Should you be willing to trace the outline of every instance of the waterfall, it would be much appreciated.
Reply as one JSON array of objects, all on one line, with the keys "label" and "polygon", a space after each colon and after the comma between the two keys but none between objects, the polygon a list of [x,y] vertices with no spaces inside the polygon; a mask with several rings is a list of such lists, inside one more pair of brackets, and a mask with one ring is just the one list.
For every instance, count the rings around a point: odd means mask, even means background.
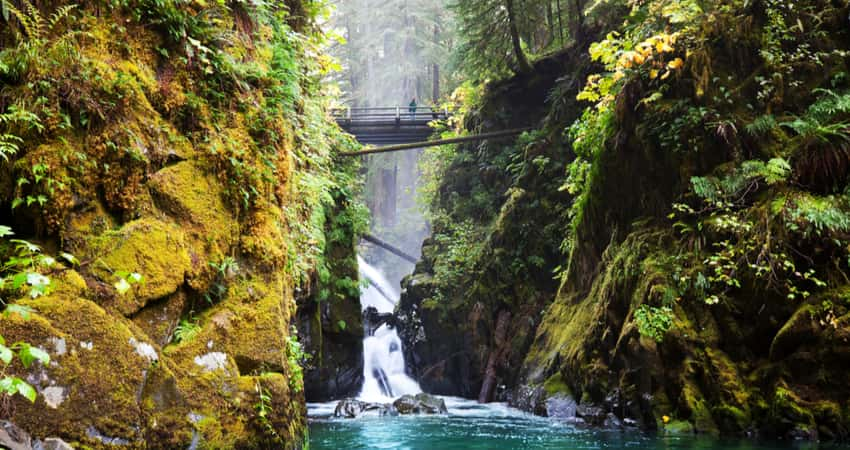
[{"label": "waterfall", "polygon": [[[363,340],[364,369],[364,383],[358,398],[363,401],[376,402],[387,402],[403,395],[420,393],[421,390],[417,382],[406,375],[401,341],[395,329],[384,323],[370,335],[369,327],[365,325],[366,333]],[[399,294],[379,271],[357,256],[361,278],[369,281],[369,286],[361,291],[361,306],[364,311],[370,307],[376,308],[377,312],[387,314],[392,313],[399,298]]]}]

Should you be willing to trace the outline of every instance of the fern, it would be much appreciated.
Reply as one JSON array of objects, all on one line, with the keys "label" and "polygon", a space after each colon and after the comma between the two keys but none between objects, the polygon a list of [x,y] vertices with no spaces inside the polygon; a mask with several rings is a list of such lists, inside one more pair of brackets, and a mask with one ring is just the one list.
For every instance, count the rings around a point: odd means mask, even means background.
[{"label": "fern", "polygon": [[793,230],[801,230],[804,235],[815,234],[819,236],[850,232],[850,212],[844,199],[832,196],[824,197],[819,197],[808,195],[801,195],[794,200],[795,206],[789,210],[792,222],[787,225]]},{"label": "fern", "polygon": [[759,136],[765,136],[775,129],[779,126],[774,116],[769,114],[758,117],[754,120],[750,124],[746,125],[746,130],[750,135],[758,137]]},{"label": "fern", "polygon": [[183,319],[180,322],[173,332],[173,341],[176,343],[190,341],[196,337],[200,333],[201,329],[200,325],[196,322]]},{"label": "fern", "polygon": [[19,23],[24,33],[30,42],[43,42],[46,38],[48,32],[54,30],[57,25],[70,15],[77,5],[67,5],[60,7],[46,20],[36,6],[29,0],[22,0],[23,4],[21,10],[12,4],[10,0],[0,0],[4,17],[8,21],[9,14],[15,17]]},{"label": "fern", "polygon": [[793,120],[780,123],[782,127],[789,128],[805,140],[816,140],[826,143],[831,143],[838,140],[850,143],[850,121],[846,120],[846,116],[850,114],[850,93],[837,93],[831,90],[823,89],[818,89],[813,92],[822,95],[819,99],[809,107],[803,116],[794,116]]}]

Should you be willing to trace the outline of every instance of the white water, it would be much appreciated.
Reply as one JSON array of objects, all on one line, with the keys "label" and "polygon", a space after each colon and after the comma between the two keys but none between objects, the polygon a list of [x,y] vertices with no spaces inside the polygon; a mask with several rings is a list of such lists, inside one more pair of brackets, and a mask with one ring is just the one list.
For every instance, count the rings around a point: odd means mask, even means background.
[{"label": "white water", "polygon": [[[420,393],[421,390],[417,382],[406,375],[401,341],[395,329],[383,324],[376,329],[373,336],[365,336],[363,342],[364,366],[364,383],[358,398],[362,401],[388,403],[403,395]],[[377,309],[378,313],[392,313],[399,298],[399,293],[395,290],[381,273],[358,256],[358,261],[361,278],[371,280],[370,285],[361,292],[361,306],[363,310],[371,306]]]}]

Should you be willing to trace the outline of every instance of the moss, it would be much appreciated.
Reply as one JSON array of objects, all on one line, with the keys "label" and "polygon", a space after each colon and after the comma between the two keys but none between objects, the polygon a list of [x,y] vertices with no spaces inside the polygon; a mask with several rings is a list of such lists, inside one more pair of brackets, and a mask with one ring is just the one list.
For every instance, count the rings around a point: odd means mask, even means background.
[{"label": "moss", "polygon": [[214,244],[205,250],[211,254],[226,254],[235,242],[231,242],[238,233],[238,225],[224,203],[223,192],[215,178],[195,161],[184,161],[165,168],[155,173],[147,184],[158,208],[180,223],[189,234]]},{"label": "moss", "polygon": [[690,422],[682,420],[672,420],[667,423],[663,425],[663,433],[671,435],[690,435],[695,433],[694,426]]},{"label": "moss", "polygon": [[543,387],[548,396],[553,396],[557,394],[563,394],[572,395],[572,394],[569,388],[563,380],[560,373],[556,373],[556,374],[550,377],[544,382]]},{"label": "moss", "polygon": [[152,362],[134,348],[133,342],[144,343],[144,338],[137,335],[129,322],[117,319],[89,300],[53,295],[44,298],[19,302],[36,310],[31,320],[25,322],[14,316],[2,320],[0,330],[7,340],[28,342],[47,350],[51,356],[51,362],[47,367],[35,366],[27,372],[17,365],[12,369],[20,375],[36,375],[36,387],[41,390],[49,386],[62,388],[65,399],[54,408],[45,404],[45,397],[40,396],[34,405],[15,397],[16,421],[27,425],[27,430],[35,436],[44,437],[59,433],[61,437],[97,446],[100,442],[87,436],[90,427],[107,436],[127,439],[135,447],[141,447],[143,436],[139,435],[141,411],[137,398]]},{"label": "moss", "polygon": [[686,381],[681,394],[681,406],[690,414],[690,420],[694,425],[695,430],[700,433],[719,434],[719,429],[713,418],[708,404],[702,393],[696,385],[690,381]]},{"label": "moss", "polygon": [[783,383],[779,384],[774,391],[773,398],[771,405],[771,414],[772,418],[779,430],[786,432],[816,430],[814,415],[800,396]]},{"label": "moss", "polygon": [[117,280],[114,271],[139,272],[144,278],[144,283],[134,286],[132,290],[123,295],[114,295],[109,303],[125,315],[135,314],[149,302],[174,293],[185,282],[186,274],[192,269],[192,263],[186,243],[183,231],[177,226],[154,219],[145,218],[125,224],[122,228],[92,240],[88,249],[88,259],[92,260],[91,271],[102,282],[112,284]]}]

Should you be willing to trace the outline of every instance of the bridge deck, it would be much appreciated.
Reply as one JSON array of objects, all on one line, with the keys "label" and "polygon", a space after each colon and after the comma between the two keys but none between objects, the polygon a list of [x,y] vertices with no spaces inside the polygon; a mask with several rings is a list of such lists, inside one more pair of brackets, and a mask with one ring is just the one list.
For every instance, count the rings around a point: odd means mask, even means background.
[{"label": "bridge deck", "polygon": [[333,116],[342,128],[356,137],[361,144],[382,146],[426,141],[433,134],[433,130],[428,124],[435,120],[444,120],[450,117],[451,113],[448,109],[438,110],[427,107],[418,107],[412,110],[408,107],[377,107],[375,108],[353,108],[339,109],[332,111]]}]

